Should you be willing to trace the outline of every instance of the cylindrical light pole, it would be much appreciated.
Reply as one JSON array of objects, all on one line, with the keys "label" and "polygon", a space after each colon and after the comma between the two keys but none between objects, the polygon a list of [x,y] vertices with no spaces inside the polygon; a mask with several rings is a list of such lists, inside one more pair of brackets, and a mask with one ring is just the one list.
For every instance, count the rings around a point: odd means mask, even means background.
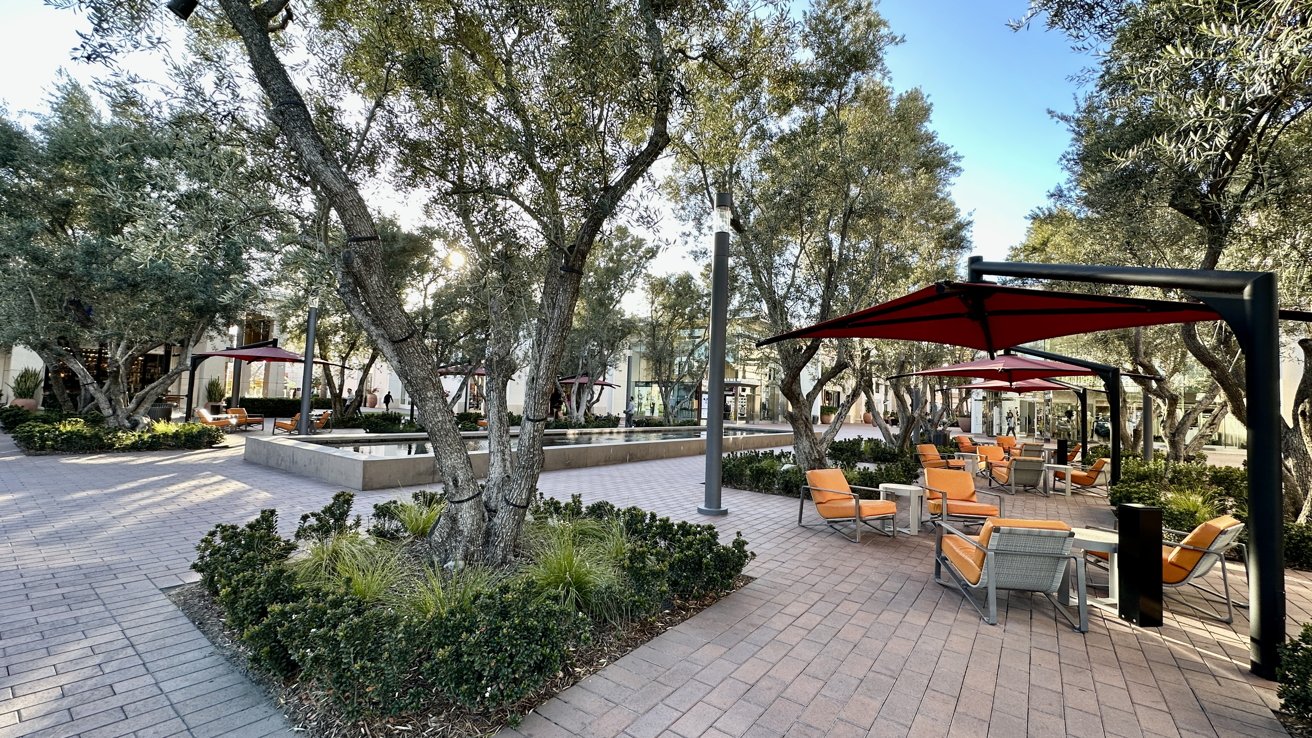
[{"label": "cylindrical light pole", "polygon": [[727,328],[728,290],[728,257],[732,199],[729,192],[718,191],[716,195],[716,226],[712,270],[711,314],[709,346],[707,432],[704,501],[698,512],[707,515],[725,515],[729,511],[721,505],[721,479],[724,419],[724,376]]},{"label": "cylindrical light pole", "polygon": [[314,365],[313,361],[316,336],[318,305],[318,294],[312,294],[309,300],[309,311],[307,320],[306,341],[302,379],[301,400],[298,433],[302,435],[308,435],[311,425],[310,421],[311,407],[311,387],[313,379]]}]

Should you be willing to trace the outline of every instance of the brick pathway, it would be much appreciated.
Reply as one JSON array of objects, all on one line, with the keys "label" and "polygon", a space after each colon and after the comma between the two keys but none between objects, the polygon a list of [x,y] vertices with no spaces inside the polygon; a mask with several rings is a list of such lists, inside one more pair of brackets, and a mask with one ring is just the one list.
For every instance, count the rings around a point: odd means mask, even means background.
[{"label": "brick pathway", "polygon": [[[959,596],[930,580],[931,537],[868,538],[859,547],[823,530],[797,528],[795,500],[726,490],[724,531],[742,530],[759,556],[748,568],[756,582],[547,703],[518,727],[526,735],[656,736],[915,734],[1281,735],[1267,707],[1275,703],[1271,685],[1247,676],[1246,634],[1173,610],[1161,630],[1136,631],[1095,613],[1086,637],[1067,630],[1041,600],[1013,594],[997,627],[985,626]],[[215,522],[247,520],[263,507],[278,506],[289,532],[300,513],[324,505],[334,490],[325,484],[242,463],[239,449],[82,457],[24,457],[0,434],[0,736],[231,735],[291,734],[282,716],[260,691],[224,660],[159,590],[195,578],[188,569],[195,543]],[[549,473],[540,485],[547,494],[641,505],[675,517],[697,519],[701,457]],[[1101,500],[1018,496],[1014,514],[1058,517],[1076,523],[1110,519]],[[1312,580],[1296,572],[1289,577],[1292,619],[1312,620]],[[363,493],[356,503],[362,511],[394,494]]]}]

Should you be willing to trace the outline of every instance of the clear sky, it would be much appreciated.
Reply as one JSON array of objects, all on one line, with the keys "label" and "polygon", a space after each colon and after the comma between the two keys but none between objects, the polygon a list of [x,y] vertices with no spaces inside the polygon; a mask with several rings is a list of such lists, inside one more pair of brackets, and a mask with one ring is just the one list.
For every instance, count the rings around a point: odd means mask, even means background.
[{"label": "clear sky", "polygon": [[1024,0],[882,0],[879,10],[905,42],[889,51],[888,63],[895,89],[922,88],[934,106],[932,122],[941,139],[960,153],[962,172],[952,192],[960,208],[973,217],[975,253],[998,259],[1024,237],[1027,213],[1045,202],[1047,193],[1063,179],[1059,159],[1070,139],[1066,129],[1046,113],[1050,109],[1066,113],[1073,109],[1077,86],[1069,79],[1093,60],[1070,51],[1062,35],[1046,31],[1038,24],[1015,33],[1006,22],[1022,16],[1027,4]]},{"label": "clear sky", "polygon": [[[1047,192],[1061,180],[1059,158],[1068,143],[1067,131],[1047,114],[1047,109],[1070,111],[1077,89],[1069,78],[1091,61],[1068,50],[1063,37],[1037,27],[1013,33],[1005,24],[1025,11],[1026,0],[883,0],[878,8],[905,42],[890,51],[888,61],[894,86],[900,90],[921,87],[934,105],[933,124],[940,136],[962,156],[962,173],[953,190],[958,206],[973,218],[974,251],[991,258],[1003,258],[1008,248],[1024,237],[1027,213],[1045,202]],[[85,25],[73,12],[51,9],[37,0],[0,0],[0,85],[0,98],[12,113],[43,108],[44,94],[61,66],[86,79],[94,70],[69,61],[69,50],[78,42],[75,31]],[[670,253],[683,269],[692,264]]]}]

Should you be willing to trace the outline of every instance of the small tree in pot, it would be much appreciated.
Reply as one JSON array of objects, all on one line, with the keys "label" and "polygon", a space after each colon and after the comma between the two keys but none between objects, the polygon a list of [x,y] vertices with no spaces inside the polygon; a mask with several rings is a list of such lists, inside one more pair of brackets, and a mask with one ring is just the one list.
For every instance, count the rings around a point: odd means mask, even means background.
[{"label": "small tree in pot", "polygon": [[217,377],[213,377],[205,384],[205,394],[209,412],[214,413],[220,413],[223,411],[222,402],[224,395],[224,384],[221,378]]}]

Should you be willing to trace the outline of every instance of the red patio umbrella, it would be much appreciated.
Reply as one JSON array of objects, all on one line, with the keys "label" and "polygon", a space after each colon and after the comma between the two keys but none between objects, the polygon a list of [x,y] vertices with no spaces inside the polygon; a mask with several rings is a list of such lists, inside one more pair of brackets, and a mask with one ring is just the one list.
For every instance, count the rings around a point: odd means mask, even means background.
[{"label": "red patio umbrella", "polygon": [[758,341],[758,347],[793,338],[878,338],[923,341],[968,347],[992,353],[1045,338],[1137,326],[1217,320],[1220,316],[1206,305],[1181,302],[1008,287],[989,283],[944,282],[939,282],[902,297],[866,309]]},{"label": "red patio umbrella", "polygon": [[1067,363],[1009,354],[1004,354],[996,357],[928,369],[890,377],[892,379],[909,376],[942,376],[977,377],[1009,384],[1025,380],[1061,376],[1091,375],[1096,373],[1089,369]]},{"label": "red patio umbrella", "polygon": [[958,389],[967,390],[976,390],[1017,393],[1022,393],[1048,391],[1069,391],[1082,388],[1074,388],[1070,385],[1039,378],[1011,382],[1000,380],[989,380],[963,385]]},{"label": "red patio umbrella", "polygon": [[[266,347],[229,349],[213,352],[206,352],[193,354],[194,358],[202,359],[218,357],[248,362],[303,362],[304,356],[276,346],[264,346]],[[314,363],[321,365],[338,366],[342,365],[320,359],[314,359]]]},{"label": "red patio umbrella", "polygon": [[[559,380],[562,385],[566,384],[577,385],[587,385],[590,379],[589,375],[584,374],[562,378]],[[592,386],[597,387],[602,387],[617,388],[620,386],[607,381],[603,378],[592,381]]]}]

